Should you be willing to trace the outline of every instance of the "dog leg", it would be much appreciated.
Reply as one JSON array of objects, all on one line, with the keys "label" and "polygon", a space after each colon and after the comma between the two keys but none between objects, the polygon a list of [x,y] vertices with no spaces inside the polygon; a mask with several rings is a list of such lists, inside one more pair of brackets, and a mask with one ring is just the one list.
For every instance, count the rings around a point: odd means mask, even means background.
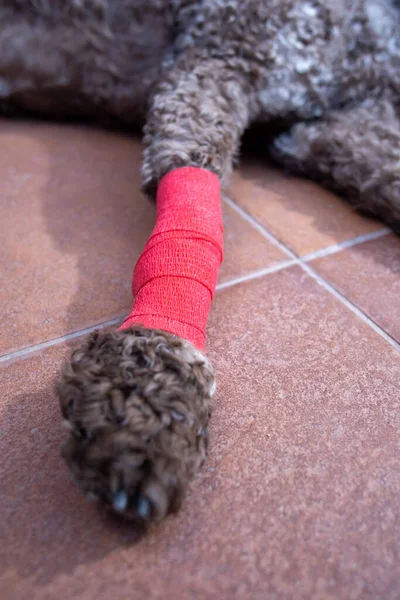
[{"label": "dog leg", "polygon": [[395,230],[400,232],[400,121],[393,104],[388,101],[370,99],[355,107],[330,113],[326,118],[310,123],[295,124],[290,131],[279,136],[275,141],[271,149],[273,158],[293,172],[312,178],[341,193],[361,212],[381,218]]},{"label": "dog leg", "polygon": [[217,174],[224,185],[229,178],[242,134],[248,124],[249,114],[245,85],[233,71],[226,68],[222,61],[214,60],[200,60],[185,54],[178,61],[176,65],[165,73],[155,91],[150,104],[144,139],[145,146],[142,173],[144,190],[149,194],[154,196],[160,179],[168,172],[179,167],[191,166],[207,169]]},{"label": "dog leg", "polygon": [[[208,359],[198,347],[172,328],[169,334],[149,327],[127,328],[114,333],[96,333],[73,355],[71,363],[65,366],[58,388],[62,411],[72,434],[64,449],[64,455],[79,485],[88,496],[99,499],[124,516],[148,523],[159,520],[178,509],[189,482],[205,459],[208,437],[207,428],[215,385],[214,373]],[[241,134],[247,122],[246,97],[238,80],[217,62],[192,64],[190,60],[183,60],[163,77],[152,99],[146,131],[143,170],[144,187],[148,193],[154,194],[162,177],[180,167],[195,167],[192,183],[174,189],[187,209],[188,226],[184,214],[177,230],[185,232],[185,240],[199,227],[197,236],[202,238],[208,252],[216,246],[208,241],[221,235],[218,183],[215,208],[210,212],[210,197],[216,193],[212,185],[207,192],[199,188],[199,179],[218,180],[200,169],[208,169],[224,180],[228,177]],[[173,306],[174,315],[162,313],[165,322],[179,321],[187,327],[190,319],[175,309],[182,302],[191,307],[188,314],[204,312],[204,302],[192,297],[182,298],[178,290],[168,306]],[[203,277],[204,266],[209,267],[207,258],[196,262],[196,250],[191,249],[190,280]],[[165,277],[165,266],[161,263],[153,275],[153,282]],[[159,315],[165,303],[159,293],[152,317]],[[201,297],[209,295],[210,285],[201,285]],[[187,252],[174,261],[174,273]],[[181,282],[187,269],[185,263],[178,274]],[[164,222],[164,205],[160,205],[159,219]],[[171,224],[160,227],[171,236]],[[170,201],[174,208],[174,194]],[[140,303],[140,291],[136,299]]]}]

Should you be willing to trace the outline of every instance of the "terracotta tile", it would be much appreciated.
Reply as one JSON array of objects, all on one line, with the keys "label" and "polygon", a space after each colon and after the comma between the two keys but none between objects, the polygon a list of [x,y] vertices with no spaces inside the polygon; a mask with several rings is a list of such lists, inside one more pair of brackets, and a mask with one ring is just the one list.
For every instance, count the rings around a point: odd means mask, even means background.
[{"label": "terracotta tile", "polygon": [[312,262],[312,266],[338,290],[388,333],[400,342],[400,239],[391,235],[376,240],[357,245],[349,249]]},{"label": "terracotta tile", "polygon": [[298,255],[304,255],[317,250],[384,227],[382,223],[361,216],[355,213],[352,207],[342,199],[312,182],[287,175],[282,171],[256,159],[244,161],[239,170],[234,174],[230,192],[232,198]]},{"label": "terracotta tile", "polygon": [[212,446],[208,464],[193,485],[183,511],[137,543],[136,532],[128,526],[104,521],[73,486],[57,452],[62,435],[51,383],[66,350],[60,346],[12,364],[4,364],[0,370],[2,393],[0,400],[1,443],[0,546],[0,580],[7,600],[48,600],[58,597],[65,599],[154,598],[317,600],[328,599],[397,600],[400,583],[399,549],[400,529],[400,458],[398,394],[400,383],[400,354],[296,267],[217,294],[209,329],[209,349],[219,374],[219,390],[212,423]]},{"label": "terracotta tile", "polygon": [[[2,218],[0,224],[1,247],[0,266],[3,284],[0,291],[0,312],[2,327],[0,354],[63,335],[126,313],[131,307],[131,278],[134,265],[153,226],[155,210],[139,191],[141,147],[137,140],[119,134],[80,127],[20,122],[0,121],[0,145],[8,150],[0,155],[1,198]],[[226,244],[225,262],[221,272],[221,281],[273,264],[284,256],[226,205],[225,210]]]},{"label": "terracotta tile", "polygon": [[265,238],[254,228],[249,224],[228,205],[223,202],[224,242],[224,261],[220,269],[219,282],[222,283],[232,279],[263,268],[269,267],[283,260],[287,260],[287,256]]},{"label": "terracotta tile", "polygon": [[0,126],[0,145],[8,151],[1,153],[0,162],[2,220],[0,226],[2,242],[1,262],[2,282],[0,297],[2,329],[0,352],[5,352],[64,334],[125,313],[131,305],[130,283],[134,264],[153,225],[154,209],[138,191],[140,144],[135,140],[119,135],[87,128],[1,121]]}]

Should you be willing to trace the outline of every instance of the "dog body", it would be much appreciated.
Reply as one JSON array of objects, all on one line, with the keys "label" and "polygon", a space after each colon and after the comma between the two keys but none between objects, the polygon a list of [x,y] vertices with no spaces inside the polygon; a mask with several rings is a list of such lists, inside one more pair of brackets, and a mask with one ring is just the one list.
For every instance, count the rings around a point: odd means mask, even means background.
[{"label": "dog body", "polygon": [[[361,209],[378,215],[396,228],[400,219],[398,180],[399,121],[397,112],[400,89],[400,9],[396,0],[4,0],[0,9],[0,105],[4,112],[25,112],[61,118],[69,117],[119,123],[127,127],[144,126],[143,184],[146,191],[153,195],[161,177],[173,168],[188,165],[209,168],[227,183],[244,131],[253,123],[279,123],[280,135],[266,149],[274,159],[296,172],[314,178],[342,192]],[[358,157],[361,144],[364,156]]]},{"label": "dog body", "polygon": [[[385,219],[393,228],[400,227],[400,3],[394,0],[2,0],[0,7],[0,110],[5,114],[37,114],[59,118],[80,118],[115,123],[127,128],[144,127],[144,149],[142,174],[144,191],[153,196],[163,175],[178,167],[191,166],[209,169],[227,183],[244,131],[253,124],[266,124],[265,153],[286,167],[341,191],[356,207]],[[61,409],[72,433],[63,453],[85,495],[105,502],[126,515],[136,515],[146,521],[157,520],[178,509],[188,483],[205,458],[214,376],[209,361],[187,342],[165,332],[137,327],[131,330],[93,333],[73,355],[71,362],[65,366],[58,388]]]},{"label": "dog body", "polygon": [[77,0],[7,0],[0,9],[0,72],[2,97],[9,97],[14,106],[45,114],[81,116],[111,117],[127,124],[138,124],[144,117],[154,88],[180,63],[186,63],[187,75],[200,66],[216,81],[219,73],[240,82],[246,95],[247,121],[279,119],[289,122],[319,118],[331,110],[372,97],[380,97],[383,89],[391,90],[398,97],[400,86],[399,62],[400,58],[400,14],[392,0]]}]

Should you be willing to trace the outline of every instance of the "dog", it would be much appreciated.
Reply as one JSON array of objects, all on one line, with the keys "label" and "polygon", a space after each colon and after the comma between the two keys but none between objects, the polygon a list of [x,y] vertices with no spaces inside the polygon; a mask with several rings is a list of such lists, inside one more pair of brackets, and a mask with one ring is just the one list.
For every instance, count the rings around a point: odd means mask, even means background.
[{"label": "dog", "polygon": [[[160,180],[172,170],[189,165],[215,172],[224,186],[228,183],[245,131],[259,123],[272,133],[265,138],[265,156],[294,173],[310,178],[341,193],[358,210],[381,219],[400,232],[400,2],[396,0],[3,0],[0,7],[0,112],[5,115],[37,115],[59,119],[84,119],[143,131],[142,186],[147,195],[154,199]],[[101,500],[126,516],[152,522],[178,510],[188,483],[205,458],[214,376],[210,363],[192,347],[168,333],[137,327],[126,332],[92,334],[73,355],[57,386],[63,414],[71,433],[63,453],[85,495]],[[159,373],[156,392],[151,381]],[[124,356],[124,376],[120,375]]]}]

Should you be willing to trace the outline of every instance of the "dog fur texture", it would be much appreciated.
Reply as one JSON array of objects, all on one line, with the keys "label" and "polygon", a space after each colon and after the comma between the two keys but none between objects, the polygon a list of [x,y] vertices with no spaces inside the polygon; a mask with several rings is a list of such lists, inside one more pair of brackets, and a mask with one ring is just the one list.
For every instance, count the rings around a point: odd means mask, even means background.
[{"label": "dog fur texture", "polygon": [[[276,133],[265,138],[265,154],[285,167],[341,192],[358,210],[377,216],[400,231],[400,2],[396,0],[3,0],[0,6],[0,111],[6,114],[37,114],[58,118],[92,119],[129,128],[144,128],[144,146],[142,176],[144,190],[153,197],[162,176],[177,167],[194,166],[212,170],[226,185],[239,152],[242,135],[252,124],[263,123]],[[63,412],[73,431],[64,453],[83,491],[103,500],[121,512],[148,520],[159,519],[177,508],[190,478],[204,459],[213,375],[209,362],[187,343],[171,335],[138,328],[127,332],[93,335],[66,365],[58,388]]]},{"label": "dog fur texture", "polygon": [[138,326],[121,332],[105,333],[94,332],[79,349],[73,352],[71,362],[66,364],[58,388],[62,412],[66,423],[72,434],[63,449],[63,454],[82,490],[89,499],[101,500],[133,520],[138,516],[145,521],[156,521],[179,509],[183,495],[188,483],[205,459],[208,440],[207,427],[211,412],[211,398],[215,390],[215,377],[208,359],[188,342],[162,331],[146,329]]}]

